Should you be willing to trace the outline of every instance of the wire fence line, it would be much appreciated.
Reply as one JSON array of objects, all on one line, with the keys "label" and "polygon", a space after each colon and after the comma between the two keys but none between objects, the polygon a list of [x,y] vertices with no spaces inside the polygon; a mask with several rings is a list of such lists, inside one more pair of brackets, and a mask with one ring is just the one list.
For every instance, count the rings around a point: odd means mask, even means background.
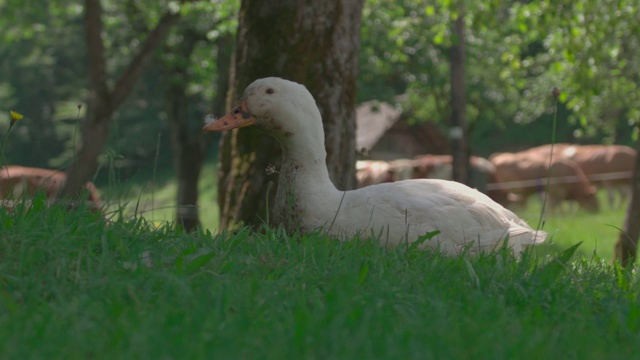
[{"label": "wire fence line", "polygon": [[[547,178],[538,178],[535,179],[495,183],[488,183],[486,186],[486,190],[505,190],[524,187],[534,187],[545,186],[547,183]],[[630,179],[632,176],[632,171],[626,171],[624,172],[613,172],[609,173],[593,174],[586,176],[589,180],[598,182],[616,180]],[[578,183],[582,181],[582,177],[574,176],[566,176],[562,177],[553,177],[549,178],[549,184]]]},{"label": "wire fence line", "polygon": [[[99,203],[87,200],[76,201],[72,200],[48,199],[43,202],[48,206],[55,204],[59,204],[65,206],[69,208],[76,208],[82,206],[95,210],[102,208],[102,202]],[[40,201],[35,201],[31,199],[21,198],[17,199],[17,200],[5,198],[0,198],[0,208],[6,208],[11,210],[20,206],[24,206],[26,208],[30,207],[37,203],[40,203]]]}]

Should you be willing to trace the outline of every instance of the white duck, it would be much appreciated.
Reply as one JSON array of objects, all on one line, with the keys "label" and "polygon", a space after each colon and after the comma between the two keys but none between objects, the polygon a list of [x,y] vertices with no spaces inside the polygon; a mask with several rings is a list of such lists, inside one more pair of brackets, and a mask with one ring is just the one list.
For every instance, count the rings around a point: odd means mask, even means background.
[{"label": "white duck", "polygon": [[478,191],[453,181],[426,179],[401,181],[370,186],[350,191],[338,191],[330,179],[325,161],[326,154],[321,116],[313,97],[304,86],[284,79],[271,77],[257,80],[247,87],[240,105],[223,117],[204,126],[203,131],[223,131],[255,124],[280,142],[283,152],[283,162],[272,216],[276,224],[284,225],[289,231],[309,232],[320,229],[345,240],[358,236],[363,237],[376,236],[382,245],[394,245],[414,242],[426,234],[438,230],[439,234],[421,244],[421,248],[428,246],[452,255],[468,249],[473,252],[488,251],[503,245],[505,241],[517,256],[524,246],[542,243],[546,237],[546,232],[534,230],[514,214]]}]

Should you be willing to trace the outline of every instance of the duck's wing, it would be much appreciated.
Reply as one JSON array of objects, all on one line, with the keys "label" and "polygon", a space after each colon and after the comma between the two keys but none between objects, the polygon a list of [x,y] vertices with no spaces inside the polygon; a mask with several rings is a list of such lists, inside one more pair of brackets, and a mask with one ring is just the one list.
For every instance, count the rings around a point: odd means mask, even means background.
[{"label": "duck's wing", "polygon": [[[478,191],[456,182],[441,180],[408,180],[362,188],[362,197],[369,204],[373,204],[378,208],[371,211],[371,221],[378,227],[386,226],[391,229],[399,229],[408,235],[411,242],[422,234],[437,230],[441,232],[435,239],[440,246],[455,252],[472,244],[475,249],[492,249],[506,241],[514,251],[520,252],[523,245],[531,245],[543,242],[546,237],[546,233],[534,230],[512,212],[506,209]],[[366,205],[359,207],[366,210]]]}]

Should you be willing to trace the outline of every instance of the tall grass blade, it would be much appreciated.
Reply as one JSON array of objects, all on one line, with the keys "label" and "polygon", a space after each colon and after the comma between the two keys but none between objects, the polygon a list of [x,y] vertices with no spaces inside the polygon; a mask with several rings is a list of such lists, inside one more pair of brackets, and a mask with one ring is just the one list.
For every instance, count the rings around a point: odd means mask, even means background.
[{"label": "tall grass blade", "polygon": [[562,275],[568,268],[569,262],[582,242],[580,242],[565,250],[535,272],[532,279],[540,282],[546,284],[552,283],[556,279],[562,276]]}]

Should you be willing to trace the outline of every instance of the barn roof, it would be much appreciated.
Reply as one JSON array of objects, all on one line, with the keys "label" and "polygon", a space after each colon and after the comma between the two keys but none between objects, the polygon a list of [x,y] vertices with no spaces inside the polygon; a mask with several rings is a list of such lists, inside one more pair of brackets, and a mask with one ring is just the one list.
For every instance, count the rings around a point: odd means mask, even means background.
[{"label": "barn roof", "polygon": [[356,110],[356,145],[357,149],[371,149],[380,139],[400,118],[402,111],[396,108],[388,103],[375,100],[371,100],[363,103],[358,106]]}]

